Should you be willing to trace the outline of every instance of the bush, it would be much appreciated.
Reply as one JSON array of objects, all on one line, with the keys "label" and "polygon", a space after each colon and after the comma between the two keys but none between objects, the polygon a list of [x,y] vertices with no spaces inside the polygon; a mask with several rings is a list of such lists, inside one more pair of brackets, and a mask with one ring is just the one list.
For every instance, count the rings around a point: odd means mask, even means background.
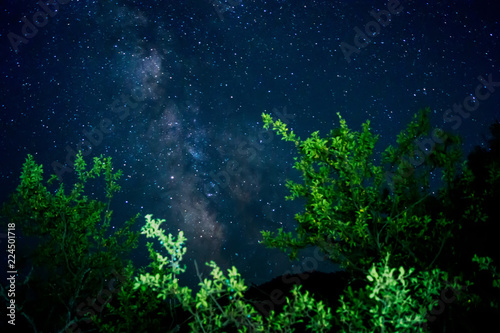
[{"label": "bush", "polygon": [[167,252],[167,257],[153,251],[152,244],[148,243],[151,257],[153,261],[150,265],[151,272],[144,273],[136,277],[133,289],[145,291],[150,289],[156,293],[158,298],[165,300],[170,299],[174,300],[186,311],[191,314],[189,325],[192,332],[220,332],[232,329],[242,332],[293,332],[293,326],[299,323],[306,323],[306,327],[313,332],[327,332],[332,326],[331,321],[333,317],[330,309],[325,307],[323,303],[315,301],[308,292],[302,293],[296,285],[292,291],[293,299],[286,299],[287,304],[282,312],[278,314],[272,310],[268,318],[262,317],[244,297],[247,287],[234,265],[225,275],[214,261],[206,264],[212,268],[210,279],[202,277],[196,267],[200,281],[200,289],[193,298],[192,290],[187,287],[180,287],[178,275],[185,271],[185,266],[181,267],[181,262],[186,250],[184,243],[186,239],[181,231],[176,238],[170,234],[166,236],[160,226],[165,220],[154,220],[151,215],[146,215],[146,224],[142,229],[142,233],[149,237],[156,238]]}]

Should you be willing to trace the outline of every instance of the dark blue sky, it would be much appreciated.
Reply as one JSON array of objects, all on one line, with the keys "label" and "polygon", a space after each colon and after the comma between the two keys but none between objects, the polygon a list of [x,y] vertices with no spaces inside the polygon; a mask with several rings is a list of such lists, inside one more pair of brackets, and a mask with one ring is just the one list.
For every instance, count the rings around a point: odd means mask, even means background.
[{"label": "dark blue sky", "polygon": [[[47,7],[47,22],[35,1],[7,1],[1,6],[0,55],[1,100],[0,105],[1,201],[15,189],[22,163],[29,152],[52,174],[52,165],[62,167],[73,150],[90,145],[89,158],[103,154],[113,157],[115,167],[123,169],[122,190],[113,203],[116,225],[138,212],[166,219],[168,233],[183,230],[188,238],[186,264],[191,268],[194,257],[200,263],[214,259],[223,269],[235,264],[246,280],[260,284],[294,267],[283,253],[260,246],[260,230],[294,229],[293,216],[302,209],[300,202],[285,202],[285,178],[298,178],[292,167],[295,150],[273,134],[262,130],[262,111],[283,119],[302,139],[318,129],[323,135],[338,124],[337,111],[353,130],[359,130],[362,122],[370,118],[374,133],[380,134],[379,151],[395,141],[395,137],[420,108],[431,107],[433,125],[463,135],[466,151],[475,145],[484,145],[490,123],[500,118],[500,74],[499,53],[500,15],[494,1],[441,1],[437,4],[412,1],[239,1],[90,1],[62,0],[56,13],[53,5]],[[370,37],[370,42],[347,58],[341,48],[354,48],[357,28],[364,32],[366,25],[379,33]],[[376,25],[370,11],[386,10],[393,10],[390,22],[382,15]],[[479,88],[480,98],[476,95],[480,76],[494,82],[487,88]],[[134,259],[147,263],[143,241]],[[60,172],[62,180],[71,180],[72,171]],[[185,273],[187,282],[193,283],[192,270]],[[454,104],[463,105],[472,112],[460,111]],[[34,14],[40,27],[33,26]]]}]

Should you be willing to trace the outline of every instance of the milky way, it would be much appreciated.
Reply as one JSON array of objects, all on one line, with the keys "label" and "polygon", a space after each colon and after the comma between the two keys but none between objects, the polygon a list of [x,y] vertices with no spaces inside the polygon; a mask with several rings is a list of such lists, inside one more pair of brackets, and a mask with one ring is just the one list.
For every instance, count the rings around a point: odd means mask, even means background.
[{"label": "milky way", "polygon": [[[401,0],[401,8],[370,42],[358,50],[347,63],[341,43],[355,44],[355,34],[375,19],[371,11],[386,10],[388,1],[194,1],[145,3],[121,0],[111,2],[97,1],[74,1],[61,6],[53,18],[15,52],[7,36],[9,32],[21,34],[24,14],[29,20],[41,8],[28,1],[8,1],[2,14],[1,48],[2,112],[0,119],[2,156],[9,156],[2,164],[0,175],[5,188],[3,196],[14,189],[21,163],[29,152],[51,172],[54,166],[69,168],[61,177],[66,180],[71,178],[70,152],[90,145],[89,157],[107,154],[124,173],[121,192],[113,205],[117,224],[138,212],[166,220],[165,229],[174,234],[183,229],[188,239],[188,283],[195,283],[193,259],[200,264],[213,259],[224,268],[235,265],[250,282],[263,282],[301,263],[290,263],[285,255],[276,250],[266,250],[260,243],[260,230],[292,229],[296,227],[293,216],[301,211],[303,202],[284,201],[286,179],[299,179],[293,168],[294,147],[262,128],[261,113],[266,112],[285,122],[302,138],[319,129],[322,136],[338,125],[337,111],[355,131],[369,118],[373,132],[380,134],[379,149],[394,142],[396,135],[419,108],[432,107],[432,124],[453,131],[445,116],[446,111],[473,94],[480,75],[500,81],[498,40],[500,31],[497,19],[477,1],[441,1],[437,4]],[[466,149],[485,143],[488,125],[498,117],[499,92],[490,95],[473,114],[464,119],[455,133],[463,135]],[[140,265],[149,261],[142,251],[133,256]],[[98,135],[108,124],[111,130]]]}]

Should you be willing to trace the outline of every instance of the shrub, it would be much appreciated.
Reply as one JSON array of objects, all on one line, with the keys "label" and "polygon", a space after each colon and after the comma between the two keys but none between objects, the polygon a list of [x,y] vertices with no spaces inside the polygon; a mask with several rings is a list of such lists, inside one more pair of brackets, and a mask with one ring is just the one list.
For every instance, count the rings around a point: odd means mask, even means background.
[{"label": "shrub", "polygon": [[294,298],[286,300],[287,304],[282,312],[278,314],[272,310],[268,318],[262,317],[244,297],[247,287],[234,265],[225,275],[215,262],[206,263],[212,269],[210,279],[202,277],[196,267],[200,283],[200,289],[193,298],[191,288],[180,286],[178,276],[185,271],[185,267],[180,264],[186,251],[184,244],[186,240],[181,230],[176,238],[170,234],[166,236],[160,226],[165,220],[154,220],[151,215],[146,215],[146,224],[142,229],[142,233],[149,237],[156,238],[168,253],[165,257],[160,253],[154,252],[152,244],[148,243],[150,255],[154,260],[150,265],[151,272],[144,273],[135,278],[134,290],[143,290],[152,289],[160,299],[174,299],[183,309],[191,314],[189,325],[192,332],[221,332],[231,328],[241,332],[293,332],[295,324],[306,323],[307,328],[315,332],[327,332],[331,327],[331,321],[333,317],[330,309],[325,307],[323,303],[315,301],[308,292],[302,293],[299,287],[295,286],[292,292]]}]

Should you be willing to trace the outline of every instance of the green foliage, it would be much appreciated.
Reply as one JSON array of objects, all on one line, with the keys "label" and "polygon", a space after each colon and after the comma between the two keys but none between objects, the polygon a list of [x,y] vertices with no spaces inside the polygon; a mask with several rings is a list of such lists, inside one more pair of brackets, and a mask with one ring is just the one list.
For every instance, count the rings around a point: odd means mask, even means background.
[{"label": "green foliage", "polygon": [[[489,257],[480,257],[475,254],[472,260],[472,261],[477,263],[479,266],[480,271],[487,271],[490,273],[493,280],[491,285],[495,288],[499,288],[500,290],[500,274],[497,270],[497,266],[493,265],[493,260]],[[498,309],[499,305],[498,300],[495,300],[490,304],[492,308]]]},{"label": "green foliage", "polygon": [[152,215],[146,215],[146,224],[142,229],[142,233],[149,237],[157,238],[168,253],[166,257],[153,251],[149,243],[150,255],[153,261],[150,265],[151,272],[143,273],[136,277],[133,289],[145,291],[150,290],[154,291],[161,300],[175,300],[183,309],[191,314],[189,325],[192,332],[222,332],[233,327],[240,332],[294,332],[293,325],[307,321],[307,328],[315,332],[324,332],[331,328],[331,321],[333,317],[330,310],[321,302],[317,302],[307,293],[301,293],[299,287],[293,290],[293,300],[287,299],[287,305],[282,313],[278,314],[271,312],[269,318],[263,318],[244,297],[244,293],[247,289],[242,278],[234,266],[224,274],[214,261],[206,264],[212,268],[210,280],[201,276],[196,265],[201,288],[193,298],[192,290],[187,287],[180,287],[177,275],[185,271],[185,266],[181,268],[180,263],[187,250],[184,246],[185,238],[181,231],[176,239],[170,233],[167,237],[159,226],[165,221],[152,219]]},{"label": "green foliage", "polygon": [[[370,269],[366,277],[368,282],[364,289],[353,291],[350,285],[347,289],[345,295],[341,295],[341,305],[336,311],[339,316],[339,320],[342,332],[425,332],[424,325],[427,320],[427,312],[431,310],[440,296],[442,290],[446,288],[448,276],[446,272],[436,269],[415,274],[415,268],[405,269],[402,265],[397,270],[389,265],[389,253],[381,263],[374,264]],[[454,287],[459,288],[455,283]]]},{"label": "green foliage", "polygon": [[[113,172],[111,158],[95,157],[92,169],[88,171],[82,156],[79,152],[74,163],[77,179],[70,192],[66,194],[64,184],[60,184],[57,188],[49,190],[44,182],[42,165],[37,165],[32,156],[28,155],[22,169],[19,186],[9,200],[2,208],[2,216],[11,223],[15,223],[18,234],[29,238],[34,245],[32,250],[22,258],[18,257],[18,270],[24,273],[24,280],[20,280],[17,292],[18,310],[37,330],[50,331],[81,322],[84,318],[77,315],[76,307],[87,297],[95,296],[101,289],[105,279],[113,269],[121,272],[123,265],[122,257],[136,246],[139,234],[130,230],[137,216],[124,223],[121,228],[116,228],[114,232],[110,231],[112,213],[110,202],[113,196],[120,188],[116,183],[122,171]],[[96,179],[104,177],[107,203],[91,199],[85,193],[85,184],[91,179]],[[38,299],[43,299],[44,304],[50,304],[51,312],[40,306]],[[54,175],[48,180],[48,185],[52,184],[58,177]],[[5,291],[2,286],[2,293],[5,299]]]},{"label": "green foliage", "polygon": [[500,275],[497,271],[497,267],[492,264],[493,260],[489,257],[480,257],[475,254],[472,260],[472,261],[478,263],[480,270],[485,270],[490,272],[495,279],[493,282],[493,286],[497,288],[500,288]]},{"label": "green foliage", "polygon": [[[295,259],[299,250],[309,246],[318,246],[335,262],[352,271],[366,272],[373,263],[381,259],[386,252],[394,253],[394,260],[399,263],[408,262],[423,269],[430,267],[440,252],[439,248],[451,236],[450,221],[443,216],[429,216],[424,207],[429,195],[429,169],[443,168],[447,179],[457,172],[456,162],[461,155],[452,146],[458,141],[450,136],[435,148],[422,163],[422,172],[403,173],[417,148],[417,139],[423,137],[429,130],[428,108],[420,112],[397,139],[398,147],[394,148],[390,146],[383,152],[381,164],[377,166],[373,151],[378,137],[370,133],[370,122],[363,123],[361,132],[352,132],[338,113],[340,127],[333,130],[323,139],[316,131],[309,138],[302,140],[289,131],[279,120],[274,122],[270,115],[263,114],[264,128],[271,127],[286,140],[294,142],[300,156],[295,158],[294,168],[302,173],[303,184],[287,181],[286,185],[290,192],[288,200],[304,198],[306,202],[304,212],[297,214],[298,227],[295,234],[278,229],[277,233],[262,231],[265,246],[279,248]],[[395,178],[400,177],[396,182],[387,183],[387,173],[397,165]],[[415,242],[416,235],[424,241]],[[436,256],[428,260],[429,253]]]},{"label": "green foliage", "polygon": [[304,316],[310,320],[305,327],[313,332],[324,332],[329,330],[332,326],[333,315],[331,313],[331,309],[325,306],[321,301],[317,302],[310,296],[308,290],[304,293],[301,292],[301,286],[295,284],[292,290],[293,299],[291,300],[287,298],[283,312],[276,314],[273,310],[267,320],[271,332],[287,332],[294,331],[290,328],[295,324],[304,322]]},{"label": "green foliage", "polygon": [[142,288],[134,289],[133,277],[135,274],[133,266],[129,265],[124,273],[126,282],[117,293],[114,302],[107,304],[107,308],[100,316],[94,315],[92,319],[100,332],[118,333],[119,332],[154,332],[159,330],[159,328],[168,328],[168,331],[174,331],[176,327],[176,316],[175,311],[177,306],[172,300],[166,302],[156,296],[158,295],[151,288]]},{"label": "green foliage", "polygon": [[[286,125],[266,114],[262,115],[265,130],[271,128],[288,141],[294,142],[298,152],[294,166],[301,174],[302,183],[287,181],[286,185],[290,192],[288,200],[305,199],[304,211],[294,216],[299,225],[294,232],[286,232],[281,228],[276,231],[262,231],[263,243],[269,247],[282,249],[293,261],[301,249],[311,246],[319,247],[333,262],[338,263],[351,275],[350,282],[365,283],[367,287],[354,291],[349,287],[342,299],[342,306],[337,309],[338,320],[344,330],[365,332],[382,331],[403,331],[423,322],[425,311],[430,304],[435,304],[434,296],[441,291],[451,268],[457,275],[454,280],[468,286],[474,284],[464,279],[464,275],[454,263],[439,260],[442,253],[447,251],[447,258],[453,258],[454,249],[445,246],[462,227],[461,221],[484,222],[488,217],[482,208],[489,192],[479,193],[472,189],[473,175],[467,164],[462,161],[459,137],[437,130],[431,131],[429,117],[430,109],[426,108],[418,113],[410,124],[397,136],[396,145],[387,147],[379,157],[373,153],[378,137],[370,133],[370,121],[365,122],[359,132],[352,132],[339,114],[339,126],[322,139],[317,131],[303,141],[287,129]],[[462,208],[465,215],[459,221],[453,213],[453,198],[458,195],[468,200]],[[431,191],[431,176],[441,173],[441,187],[437,192]],[[492,184],[500,179],[498,167],[489,170],[487,183]],[[470,293],[460,299],[462,303],[480,300],[476,295]],[[399,276],[393,276],[395,270],[388,267],[400,267]],[[387,253],[391,253],[391,266],[388,265]]]}]

